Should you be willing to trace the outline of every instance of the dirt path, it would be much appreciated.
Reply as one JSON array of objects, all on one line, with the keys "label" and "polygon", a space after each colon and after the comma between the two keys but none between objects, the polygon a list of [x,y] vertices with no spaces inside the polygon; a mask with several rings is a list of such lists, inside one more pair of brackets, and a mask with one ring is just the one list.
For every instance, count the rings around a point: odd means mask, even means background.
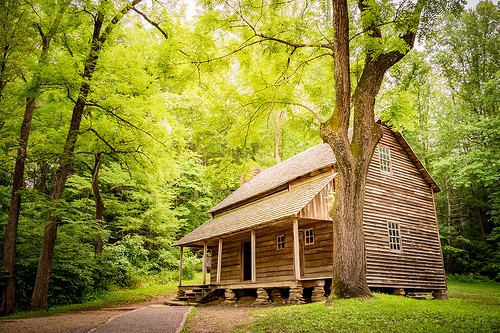
[{"label": "dirt path", "polygon": [[251,312],[257,308],[253,307],[241,307],[217,305],[215,306],[201,306],[197,308],[195,313],[188,321],[185,327],[185,332],[190,333],[214,333],[218,332],[229,333],[233,332],[237,327],[245,323],[250,322],[253,318]]}]

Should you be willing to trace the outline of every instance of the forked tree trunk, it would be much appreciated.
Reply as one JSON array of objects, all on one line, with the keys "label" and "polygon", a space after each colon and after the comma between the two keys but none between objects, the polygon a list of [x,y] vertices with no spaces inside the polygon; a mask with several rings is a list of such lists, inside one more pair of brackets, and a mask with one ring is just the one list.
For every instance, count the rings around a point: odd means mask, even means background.
[{"label": "forked tree trunk", "polygon": [[[367,54],[363,71],[353,95],[351,97],[349,34],[349,19],[347,0],[333,0],[333,15],[334,37],[332,48],[334,61],[335,95],[335,108],[329,120],[321,126],[321,136],[331,147],[335,155],[338,171],[335,190],[335,200],[330,213],[333,220],[333,263],[332,293],[329,302],[334,298],[361,298],[372,297],[366,279],[366,255],[363,226],[363,216],[365,192],[369,165],[376,147],[382,136],[382,130],[375,120],[375,100],[386,72],[389,68],[403,58],[404,54],[397,51],[391,51],[372,58],[371,54]],[[373,22],[364,26],[370,37],[375,39],[383,37],[380,30]],[[401,38],[411,49],[415,36],[416,26],[412,26]],[[362,14],[370,9],[364,0],[358,0],[358,6]],[[423,1],[419,0],[413,13],[419,18],[423,5]],[[352,137],[349,137],[349,124],[352,107],[354,123]]]}]

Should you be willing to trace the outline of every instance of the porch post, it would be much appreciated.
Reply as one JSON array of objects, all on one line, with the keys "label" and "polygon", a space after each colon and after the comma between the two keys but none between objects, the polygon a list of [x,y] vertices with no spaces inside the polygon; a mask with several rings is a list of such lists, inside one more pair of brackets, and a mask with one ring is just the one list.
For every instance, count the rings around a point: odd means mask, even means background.
[{"label": "porch post", "polygon": [[298,280],[300,279],[300,264],[299,243],[299,237],[298,220],[296,217],[293,221],[293,253],[294,263],[295,279]]},{"label": "porch post", "polygon": [[181,244],[180,249],[179,266],[179,286],[182,286],[182,276],[183,258],[183,247]]},{"label": "porch post", "polygon": [[207,284],[206,283],[206,276],[207,258],[207,241],[204,241],[203,254],[203,285]]},{"label": "porch post", "polygon": [[220,283],[221,275],[222,257],[223,246],[223,242],[222,238],[219,238],[218,250],[217,267],[216,283]]},{"label": "porch post", "polygon": [[256,281],[256,257],[255,253],[256,247],[256,239],[255,230],[251,230],[251,282],[255,283]]}]

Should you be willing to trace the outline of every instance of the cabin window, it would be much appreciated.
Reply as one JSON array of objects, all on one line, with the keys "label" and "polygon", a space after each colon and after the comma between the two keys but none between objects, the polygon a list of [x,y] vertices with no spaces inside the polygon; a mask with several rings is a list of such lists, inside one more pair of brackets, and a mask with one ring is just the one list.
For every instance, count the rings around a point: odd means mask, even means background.
[{"label": "cabin window", "polygon": [[285,235],[281,235],[277,236],[277,249],[280,250],[285,249]]},{"label": "cabin window", "polygon": [[388,226],[389,240],[390,249],[393,251],[400,251],[401,249],[401,243],[400,228],[398,223],[392,222],[388,222]]},{"label": "cabin window", "polygon": [[314,230],[312,229],[306,229],[305,232],[305,245],[315,244],[314,243]]},{"label": "cabin window", "polygon": [[380,169],[385,172],[390,173],[391,173],[391,164],[390,149],[387,147],[380,145],[379,146],[379,151]]}]

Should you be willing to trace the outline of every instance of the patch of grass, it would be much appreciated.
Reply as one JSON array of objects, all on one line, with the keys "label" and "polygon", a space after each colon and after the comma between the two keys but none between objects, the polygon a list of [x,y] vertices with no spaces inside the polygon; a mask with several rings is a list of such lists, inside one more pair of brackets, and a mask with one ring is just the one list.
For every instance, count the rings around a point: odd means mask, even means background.
[{"label": "patch of grass", "polygon": [[189,333],[189,330],[186,328],[193,319],[195,316],[198,310],[198,308],[197,307],[193,307],[188,315],[185,326],[182,331],[181,333]]},{"label": "patch of grass", "polygon": [[[143,283],[134,288],[113,290],[105,293],[100,297],[94,300],[80,304],[76,304],[54,307],[49,309],[49,311],[32,311],[18,312],[12,315],[0,318],[3,319],[17,319],[49,316],[60,313],[93,310],[109,307],[112,307],[146,301],[158,296],[172,294],[177,291],[178,282],[174,281],[165,284],[154,282]],[[202,280],[202,274],[198,272],[192,280],[183,281],[184,285],[193,284],[200,284]]]},{"label": "patch of grass", "polygon": [[454,281],[449,283],[449,300],[444,301],[432,300],[419,300],[382,294],[374,294],[374,298],[366,300],[336,300],[331,308],[327,308],[324,303],[267,308],[257,311],[256,315],[258,319],[242,327],[239,332],[263,332],[267,333],[278,332],[282,333],[325,332],[379,332],[383,333],[400,332],[448,332],[452,333],[471,332],[500,332],[500,283],[462,283]]}]

